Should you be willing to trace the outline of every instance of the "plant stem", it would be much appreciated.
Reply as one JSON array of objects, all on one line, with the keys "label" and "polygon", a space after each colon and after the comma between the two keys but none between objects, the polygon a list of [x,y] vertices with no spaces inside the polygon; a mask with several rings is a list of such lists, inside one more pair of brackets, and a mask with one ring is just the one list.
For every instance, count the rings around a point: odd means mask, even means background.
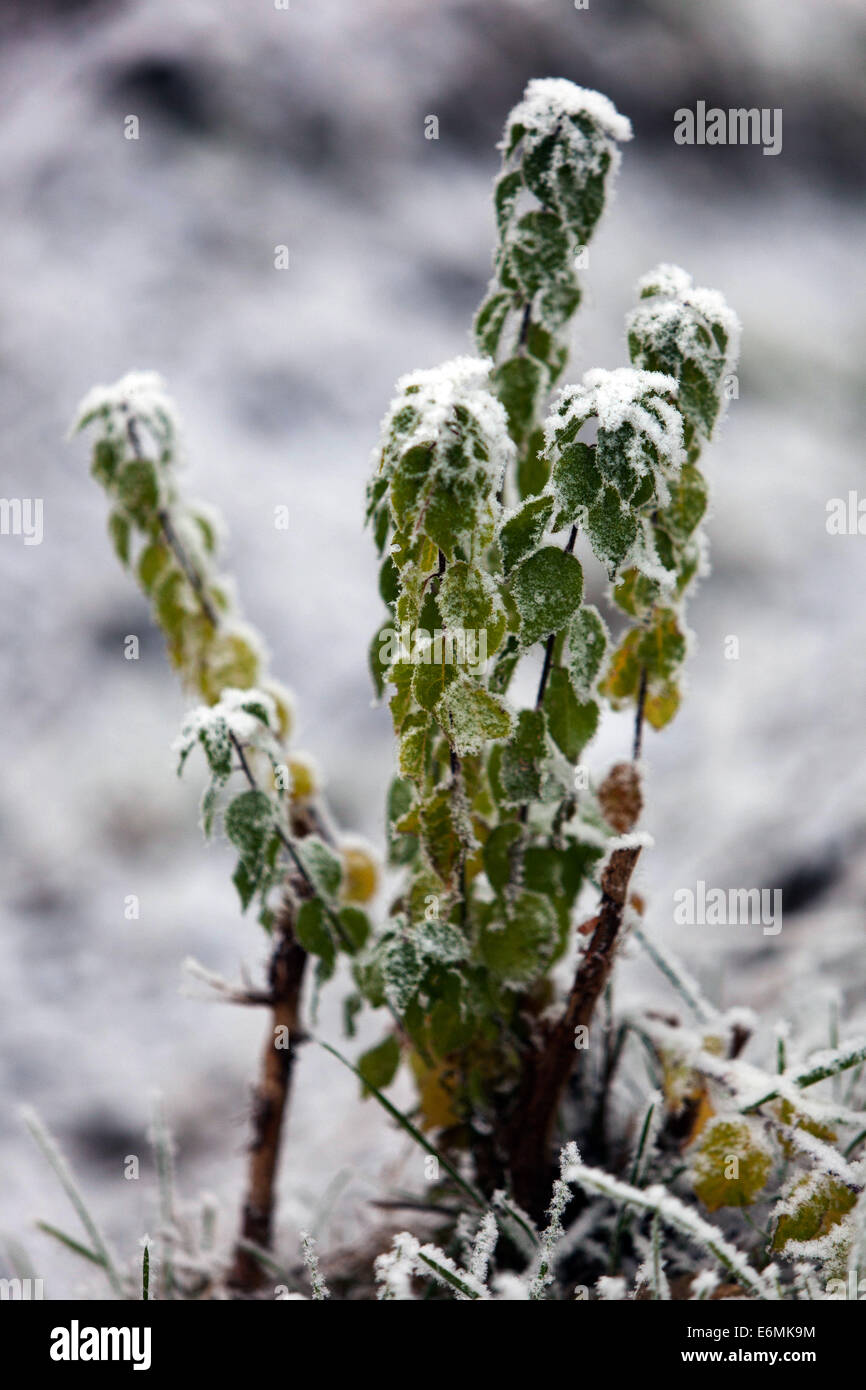
[{"label": "plant stem", "polygon": [[549,1187],[549,1149],[560,1099],[579,1052],[574,1047],[577,1027],[589,1028],[597,1002],[610,976],[615,950],[621,931],[630,880],[641,848],[615,849],[602,878],[602,900],[588,948],[580,960],[563,1015],[549,1030],[542,1046],[529,1052],[524,1065],[524,1072],[506,1140],[508,1163],[516,1201],[535,1218],[543,1209]]},{"label": "plant stem", "polygon": [[633,750],[632,758],[634,762],[639,761],[641,755],[644,719],[647,688],[647,669],[643,665],[641,672],[635,723]]},{"label": "plant stem", "polygon": [[242,1214],[241,1227],[228,1280],[229,1286],[240,1293],[252,1293],[268,1281],[261,1263],[250,1252],[248,1245],[271,1249],[277,1168],[298,1045],[303,1039],[299,1018],[307,954],[294,937],[294,903],[287,897],[277,914],[274,925],[275,944],[269,968],[269,982],[272,1004],[268,1033],[262,1055],[260,1079],[255,1093],[253,1112],[253,1136],[250,1144],[246,1194]]}]

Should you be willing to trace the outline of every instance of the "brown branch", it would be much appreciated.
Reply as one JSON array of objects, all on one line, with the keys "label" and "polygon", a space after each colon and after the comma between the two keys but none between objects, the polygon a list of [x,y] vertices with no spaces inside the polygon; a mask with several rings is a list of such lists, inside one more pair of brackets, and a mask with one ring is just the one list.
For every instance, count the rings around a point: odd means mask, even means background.
[{"label": "brown branch", "polygon": [[579,1053],[574,1045],[578,1026],[590,1027],[596,1005],[609,979],[622,926],[629,885],[640,848],[615,849],[602,878],[602,896],[599,914],[592,922],[592,934],[588,946],[579,963],[563,1015],[547,1032],[541,1046],[533,1049],[527,1056],[518,1099],[506,1138],[512,1189],[516,1201],[534,1216],[541,1216],[550,1193],[549,1151],[561,1096]]},{"label": "brown branch", "polygon": [[299,1017],[307,954],[294,938],[295,903],[288,896],[277,913],[274,925],[275,943],[269,970],[269,985],[272,1007],[269,1029],[262,1055],[260,1079],[254,1095],[253,1136],[250,1145],[246,1192],[239,1235],[228,1280],[229,1287],[241,1294],[253,1293],[267,1282],[269,1276],[248,1248],[248,1242],[265,1250],[271,1247],[279,1154],[288,1106],[297,1047],[304,1039]]},{"label": "brown branch", "polygon": [[[260,1078],[254,1094],[252,1139],[250,1144],[246,1191],[240,1230],[226,1283],[239,1294],[252,1294],[269,1278],[249,1247],[271,1248],[278,1162],[286,1119],[297,1047],[305,1038],[299,1021],[307,954],[295,938],[294,925],[297,897],[313,895],[315,888],[290,836],[277,824],[275,831],[292,862],[291,887],[275,917],[273,931],[274,945],[269,967],[267,992],[249,992],[237,1002],[269,1004],[271,1011],[269,1030],[262,1056]],[[177,534],[169,510],[163,506],[156,512],[165,540],[181,568],[203,612],[216,630],[221,622],[202,577]],[[241,741],[232,734],[231,739],[243,773],[252,790],[259,789]],[[315,819],[293,828],[302,837],[315,831],[331,844],[334,839],[318,812]],[[136,458],[145,458],[134,416],[127,419],[127,435]],[[343,927],[327,903],[323,906],[345,943]]]}]

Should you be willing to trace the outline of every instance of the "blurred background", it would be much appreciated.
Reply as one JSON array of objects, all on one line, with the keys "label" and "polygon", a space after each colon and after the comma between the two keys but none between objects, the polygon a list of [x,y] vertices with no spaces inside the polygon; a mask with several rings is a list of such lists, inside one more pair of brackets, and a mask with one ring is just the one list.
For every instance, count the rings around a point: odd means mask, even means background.
[{"label": "blurred background", "polygon": [[[647,828],[657,841],[640,873],[651,930],[683,956],[714,999],[789,1020],[798,1046],[824,1043],[837,1006],[856,1019],[866,1004],[863,537],[827,535],[826,501],[866,487],[860,454],[865,352],[862,296],[866,10],[862,0],[594,0],[582,11],[569,0],[294,0],[282,11],[269,0],[43,0],[0,3],[0,189],[0,390],[3,496],[44,498],[44,543],[0,537],[2,692],[0,711],[0,1243],[24,1244],[50,1298],[91,1289],[89,1273],[33,1228],[38,1216],[75,1230],[63,1196],[20,1125],[19,1106],[34,1104],[59,1138],[125,1259],[153,1218],[147,1131],[153,1089],[160,1090],[177,1137],[181,1191],[215,1193],[228,1239],[241,1195],[249,1093],[265,1022],[260,1014],[184,996],[181,963],[189,954],[228,976],[261,970],[267,945],[236,908],[225,847],[203,847],[197,826],[198,768],[178,783],[169,747],[185,707],[143,603],[109,550],[103,494],[89,478],[86,442],[63,440],[78,399],[92,385],[147,367],[164,373],[187,427],[189,487],[221,508],[230,526],[228,565],[299,706],[297,743],[318,755],[339,822],[379,843],[393,748],[387,709],[372,708],[365,649],[380,615],[373,548],[359,521],[370,454],[397,375],[470,350],[469,326],[489,273],[493,233],[490,193],[503,121],[531,76],[562,76],[607,93],[634,124],[614,203],[593,243],[569,375],[627,362],[623,325],[637,276],[666,259],[722,291],[744,321],[739,394],[709,455],[713,573],[689,608],[695,636],[686,706],[663,735],[647,734]],[[302,1055],[282,1174],[281,1242],[293,1254],[299,1225],[313,1224],[330,1242],[352,1239],[381,1183],[417,1184],[420,1164],[332,1058],[311,1044]],[[694,104],[783,108],[783,153],[770,159],[757,147],[676,147],[672,113]],[[701,879],[711,886],[783,888],[784,929],[674,927],[672,893]],[[670,1001],[665,982],[631,949],[620,974],[619,1003]],[[629,749],[629,718],[610,716],[595,756],[600,769]],[[340,982],[325,992],[318,1029],[339,1043]],[[141,1156],[141,1180],[123,1180],[123,1159]],[[124,636],[140,638],[141,660],[124,660]],[[290,269],[274,270],[274,246],[289,246]],[[140,897],[140,920],[124,919],[127,895]],[[438,116],[439,141],[424,139],[425,116]],[[289,531],[273,527],[278,504],[289,506]],[[139,118],[140,139],[123,138],[128,114]],[[739,638],[739,660],[725,659],[727,637]]]}]

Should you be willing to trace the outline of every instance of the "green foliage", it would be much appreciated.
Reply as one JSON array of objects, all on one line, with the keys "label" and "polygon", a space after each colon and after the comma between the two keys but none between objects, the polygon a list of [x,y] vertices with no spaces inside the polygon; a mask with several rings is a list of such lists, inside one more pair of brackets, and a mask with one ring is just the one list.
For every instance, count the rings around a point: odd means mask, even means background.
[{"label": "green foliage", "polygon": [[[352,884],[347,843],[334,845],[314,787],[287,779],[290,701],[269,674],[263,646],[236,608],[231,582],[218,569],[222,528],[204,507],[185,499],[177,481],[178,430],[160,379],[139,375],[91,393],[77,423],[97,427],[91,472],[108,495],[111,543],[146,595],[185,685],[202,703],[187,718],[176,746],[181,766],[200,747],[209,771],[201,817],[207,835],[220,823],[237,856],[233,879],[244,910],[257,901],[262,924],[273,926],[276,894],[291,907],[297,941],[315,961],[318,984],[336,975],[339,951],[350,956],[355,989],[344,1005],[348,1033],[363,1005],[388,1011],[387,1035],[353,1067],[364,1088],[443,1167],[455,1189],[484,1205],[447,1155],[466,1148],[489,1187],[509,1181],[502,1123],[526,1079],[545,1080],[526,1068],[572,1016],[559,1010],[554,965],[577,957],[579,969],[595,970],[614,899],[609,855],[634,828],[641,801],[639,772],[632,763],[615,765],[595,792],[582,773],[605,713],[631,705],[657,730],[674,717],[689,643],[684,606],[704,561],[708,488],[698,464],[735,383],[739,326],[720,296],[668,265],[643,278],[627,327],[631,366],[591,371],[550,398],[564,371],[587,249],[607,200],[629,125],[606,99],[560,80],[532,83],[507,123],[494,195],[497,229],[493,279],[474,323],[478,353],[402,377],[385,418],[367,492],[367,518],[380,559],[377,585],[386,616],[370,647],[370,671],[393,720],[397,759],[385,806],[388,862],[398,880],[385,919],[373,927]],[[538,1297],[553,1284],[558,1224],[571,1180],[654,1220],[643,1279],[663,1298],[662,1227],[700,1243],[753,1294],[771,1296],[774,1286],[704,1221],[661,1188],[640,1187],[654,1163],[674,1183],[673,1148],[697,1198],[708,1211],[774,1205],[764,1244],[788,1255],[829,1235],[848,1250],[863,1173],[838,1155],[820,1182],[809,1165],[836,1136],[815,1105],[795,1103],[801,1090],[863,1062],[856,1046],[833,1057],[824,1072],[787,1074],[758,1095],[755,1067],[742,1074],[723,1027],[682,1045],[685,1030],[659,1044],[650,1018],[641,1037],[680,1129],[656,1154],[653,1131],[662,1097],[648,1103],[629,1185],[579,1166],[568,1149],[531,1286]],[[486,1284],[429,1246],[412,1257],[462,1298],[487,1296]],[[405,1057],[416,1082],[418,1128],[382,1096]],[[609,577],[606,616],[584,602],[583,559],[590,549]],[[705,1024],[716,1016],[664,957],[664,969]],[[616,1067],[626,1028],[607,1030],[603,1069]],[[612,1245],[612,1271],[631,1234],[620,1217]],[[621,919],[634,921],[641,899],[628,894]],[[794,1166],[780,1202],[777,1169]],[[422,1137],[424,1128],[442,1131],[441,1151]],[[629,793],[623,815],[614,804],[616,787]]]},{"label": "green foliage", "polygon": [[[608,101],[563,81],[531,81],[522,102],[511,112],[504,135],[502,168],[494,190],[498,235],[493,277],[474,324],[478,349],[496,363],[492,384],[508,415],[509,428],[522,464],[533,454],[533,437],[545,399],[565,368],[569,325],[582,297],[577,271],[600,217],[619,162],[617,143],[631,137],[630,125]],[[521,497],[540,491],[545,477],[523,471]]]},{"label": "green foliage", "polygon": [[[598,730],[604,706],[644,700],[647,720],[659,728],[678,707],[677,680],[686,652],[682,594],[699,566],[695,534],[706,507],[706,486],[685,446],[698,426],[679,409],[682,360],[669,356],[610,371],[591,371],[561,392],[541,425],[550,390],[565,368],[567,332],[580,300],[578,269],[601,212],[629,125],[604,99],[563,82],[532,83],[507,125],[495,198],[498,233],[493,280],[475,323],[482,359],[463,358],[401,378],[384,423],[375,471],[367,489],[367,517],[383,559],[378,587],[391,619],[370,650],[378,693],[387,691],[398,744],[398,774],[387,798],[389,859],[404,875],[388,926],[369,944],[355,967],[360,991],[374,1007],[389,1003],[411,1041],[422,1109],[432,1124],[486,1110],[491,1084],[503,1085],[530,1026],[526,991],[537,989],[572,938],[574,909],[610,830],[588,790],[576,798],[573,771]],[[600,612],[586,604],[577,538],[585,537],[613,580],[613,601],[630,620],[614,651]],[[508,696],[522,662],[544,667],[536,701],[521,709]],[[421,943],[433,921],[463,943],[447,963]],[[459,1067],[442,1076],[429,1062],[459,1052]],[[649,351],[646,325],[633,324],[635,353]]]}]

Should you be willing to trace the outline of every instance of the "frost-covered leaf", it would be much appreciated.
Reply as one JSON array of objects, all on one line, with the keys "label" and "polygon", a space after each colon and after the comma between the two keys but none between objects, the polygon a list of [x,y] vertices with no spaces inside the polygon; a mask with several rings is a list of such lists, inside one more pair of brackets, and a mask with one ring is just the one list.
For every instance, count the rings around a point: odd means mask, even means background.
[{"label": "frost-covered leaf", "polygon": [[[396,396],[383,424],[379,469],[368,487],[368,516],[389,512],[394,526],[408,538],[421,535],[450,560],[459,552],[459,558],[470,559],[476,546],[475,534],[492,536],[494,497],[503,473],[513,456],[514,446],[508,434],[505,411],[490,389],[490,361],[462,356],[436,369],[412,373],[399,379]],[[406,563],[403,548],[394,556],[399,567]],[[387,526],[379,534],[383,541]]]},{"label": "frost-covered leaf", "polygon": [[527,499],[518,510],[508,517],[500,529],[499,540],[504,570],[507,575],[519,562],[538,548],[553,510],[553,499],[547,495]]},{"label": "frost-covered leaf", "polygon": [[591,695],[603,663],[609,637],[606,627],[598,611],[592,606],[582,606],[574,615],[568,627],[568,667],[575,690],[579,698],[585,699]]},{"label": "frost-covered leaf", "polygon": [[782,1250],[789,1241],[806,1242],[818,1241],[825,1236],[851,1211],[857,1200],[857,1191],[829,1173],[813,1172],[794,1181],[784,1199],[775,1206],[777,1222],[773,1240],[773,1249]]},{"label": "frost-covered leaf", "polygon": [[447,686],[436,707],[436,715],[459,757],[477,753],[489,742],[506,738],[510,734],[513,723],[512,715],[503,701],[479,684],[465,677],[460,677]]},{"label": "frost-covered leaf", "polygon": [[338,897],[342,880],[342,866],[339,858],[318,836],[310,835],[297,842],[296,851],[316,891],[326,902],[334,903]]},{"label": "frost-covered leaf", "polygon": [[642,300],[627,318],[630,357],[637,367],[671,374],[679,383],[679,406],[686,423],[686,444],[695,454],[702,439],[709,439],[724,405],[726,380],[736,371],[740,332],[738,319],[719,292],[694,286],[688,274],[676,266],[662,265],[641,280],[637,287]]},{"label": "frost-covered leaf", "polygon": [[466,937],[451,923],[446,921],[422,919],[417,925],[414,932],[414,938],[417,950],[422,957],[437,964],[450,965],[458,963],[466,958],[468,951]]},{"label": "frost-covered leaf", "polygon": [[461,841],[450,790],[445,788],[436,791],[421,804],[419,812],[422,844],[430,863],[442,881],[448,883],[454,874],[461,855]]},{"label": "frost-covered leaf", "polygon": [[224,815],[224,826],[227,836],[239,851],[242,861],[249,867],[259,865],[272,830],[274,819],[274,810],[270,800],[262,791],[251,790],[238,794],[227,806]]},{"label": "frost-covered leaf", "polygon": [[527,647],[564,628],[580,604],[583,588],[583,577],[580,565],[574,556],[551,546],[545,546],[528,557],[515,570],[509,582],[510,591],[519,611],[521,623],[520,639],[523,646]]},{"label": "frost-covered leaf", "polygon": [[413,941],[407,936],[399,935],[389,941],[381,957],[381,969],[385,995],[398,1014],[403,1015],[416,994],[424,976],[424,968]]},{"label": "frost-covered leaf", "polygon": [[519,713],[516,732],[504,747],[498,765],[498,781],[501,798],[506,805],[517,806],[530,803],[538,798],[541,788],[545,762],[548,756],[548,751],[545,736],[545,723],[542,711],[524,710]]},{"label": "frost-covered leaf", "polygon": [[410,863],[417,851],[417,837],[412,834],[400,833],[397,829],[397,823],[412,809],[415,799],[414,789],[408,778],[395,777],[390,784],[387,802],[388,854],[389,863],[396,866]]},{"label": "frost-covered leaf", "polygon": [[[606,98],[561,79],[531,81],[519,106],[511,113],[503,142],[503,168],[494,193],[499,238],[491,286],[475,321],[478,345],[497,360],[496,389],[507,410],[513,438],[521,445],[531,437],[543,398],[563,369],[567,354],[567,327],[581,300],[577,271],[578,253],[592,236],[619,160],[617,142],[630,138],[630,126]],[[536,489],[521,488],[523,497]]]},{"label": "frost-covered leaf", "polygon": [[691,1175],[695,1193],[708,1210],[715,1211],[722,1207],[739,1207],[752,1205],[768,1182],[775,1155],[766,1140],[763,1127],[756,1121],[721,1115],[710,1119],[702,1131],[692,1152]]},{"label": "frost-covered leaf", "polygon": [[409,716],[405,721],[400,735],[399,748],[399,762],[400,772],[404,777],[420,783],[424,774],[429,744],[432,732],[432,720],[426,712],[420,711]]}]

